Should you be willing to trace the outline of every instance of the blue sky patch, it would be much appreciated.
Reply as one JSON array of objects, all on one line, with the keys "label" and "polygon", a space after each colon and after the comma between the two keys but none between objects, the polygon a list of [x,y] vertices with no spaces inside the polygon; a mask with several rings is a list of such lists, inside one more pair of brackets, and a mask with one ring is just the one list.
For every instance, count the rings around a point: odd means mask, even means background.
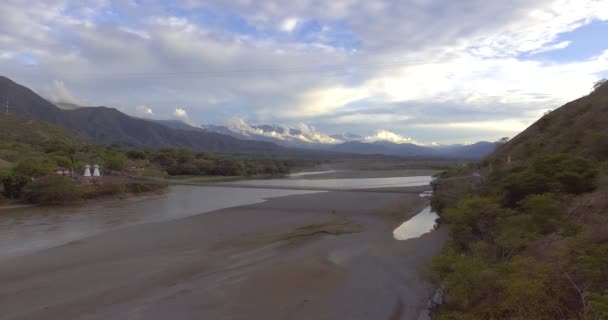
[{"label": "blue sky patch", "polygon": [[553,43],[559,43],[563,41],[570,41],[570,45],[563,49],[559,49],[555,50],[526,55],[524,58],[538,60],[561,62],[567,62],[585,60],[601,54],[603,51],[608,49],[608,22],[595,21],[591,23],[570,32],[561,34]]}]

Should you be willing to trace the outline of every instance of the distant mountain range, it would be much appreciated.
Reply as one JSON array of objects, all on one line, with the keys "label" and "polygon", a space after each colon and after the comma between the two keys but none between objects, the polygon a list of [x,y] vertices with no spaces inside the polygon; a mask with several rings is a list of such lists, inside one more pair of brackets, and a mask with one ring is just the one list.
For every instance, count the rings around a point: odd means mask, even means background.
[{"label": "distant mountain range", "polygon": [[262,124],[251,125],[240,119],[232,119],[226,126],[210,125],[195,127],[178,120],[155,120],[133,117],[112,108],[102,107],[81,107],[70,103],[53,104],[41,97],[31,90],[8,79],[0,76],[0,97],[8,97],[10,113],[23,117],[29,117],[63,127],[91,142],[99,144],[116,144],[131,147],[157,148],[168,147],[181,147],[201,151],[227,153],[263,153],[274,154],[287,152],[291,149],[300,149],[359,154],[380,154],[405,157],[436,158],[480,159],[493,152],[497,144],[489,142],[479,142],[471,145],[425,146],[412,143],[399,143],[370,138],[351,133],[346,133],[329,135],[318,131],[313,127],[303,124],[294,126]]},{"label": "distant mountain range", "polygon": [[99,144],[115,144],[132,147],[158,148],[167,147],[182,147],[200,151],[231,153],[279,153],[286,150],[276,144],[260,141],[248,141],[240,140],[230,136],[202,130],[192,130],[181,128],[176,128],[175,122],[162,124],[129,116],[113,108],[99,107],[70,108],[70,110],[63,110],[41,97],[31,90],[4,77],[0,77],[0,96],[9,98],[9,112],[22,117],[29,117],[66,128],[91,142]]},{"label": "distant mountain range", "polygon": [[311,126],[303,125],[296,127],[291,127],[283,125],[271,125],[267,124],[251,125],[239,119],[232,119],[227,126],[209,125],[201,126],[204,130],[228,135],[241,139],[271,142],[287,147],[312,149],[355,154],[379,154],[408,157],[450,158],[467,159],[473,160],[482,158],[492,153],[496,149],[496,144],[492,142],[479,142],[468,145],[427,146],[410,143],[400,143],[378,140],[374,141],[367,137],[351,133],[336,134],[330,135],[320,132]]}]

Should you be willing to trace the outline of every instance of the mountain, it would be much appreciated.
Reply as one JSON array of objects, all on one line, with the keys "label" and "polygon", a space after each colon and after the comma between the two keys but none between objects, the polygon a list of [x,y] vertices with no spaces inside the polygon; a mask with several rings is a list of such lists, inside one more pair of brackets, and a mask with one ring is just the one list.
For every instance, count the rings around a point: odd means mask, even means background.
[{"label": "mountain", "polygon": [[329,135],[316,130],[314,127],[302,124],[294,126],[263,124],[256,125],[247,123],[241,119],[232,119],[226,126],[210,125],[200,126],[207,131],[229,135],[239,139],[265,141],[275,143],[287,147],[356,154],[377,154],[407,157],[435,157],[468,160],[476,160],[481,159],[494,151],[497,144],[490,142],[480,142],[469,145],[454,145],[437,147],[433,146],[424,146],[411,143],[399,143],[383,140],[373,141],[363,136],[351,133]]},{"label": "mountain", "polygon": [[4,77],[0,77],[0,97],[7,97],[9,102],[9,112],[18,116],[32,118],[63,127],[94,143],[101,144],[115,144],[132,147],[142,147],[155,149],[165,147],[182,147],[200,151],[231,153],[273,153],[282,152],[284,149],[275,144],[257,141],[243,141],[230,136],[211,132],[174,128],[147,120],[131,117],[113,108],[97,107],[78,108],[73,110],[62,110],[38,95],[31,90]]},{"label": "mountain", "polygon": [[550,153],[568,153],[586,157],[604,158],[600,154],[604,153],[607,160],[608,158],[608,81],[588,95],[572,101],[557,109],[548,113],[531,126],[498,149],[491,157],[504,161],[510,156],[513,161],[530,161],[539,156]]},{"label": "mountain", "polygon": [[434,148],[438,153],[443,155],[447,157],[451,157],[463,159],[481,159],[489,155],[495,151],[497,146],[498,145],[494,142],[481,141],[479,142],[467,145],[457,145],[439,146]]},{"label": "mountain", "polygon": [[68,145],[72,146],[85,144],[83,140],[73,133],[61,127],[28,118],[19,117],[12,114],[0,113],[0,149],[3,144],[17,142],[35,146],[44,145],[51,142],[63,145]]},{"label": "mountain", "polygon": [[166,120],[152,119],[144,119],[173,129],[177,129],[195,131],[201,132],[204,131],[202,128],[192,126],[180,120],[174,120],[170,119]]},{"label": "mountain", "polygon": [[398,144],[389,142],[384,142],[380,141],[371,143],[367,143],[359,141],[353,141],[347,142],[335,146],[331,149],[335,151],[362,154],[383,154],[390,155],[414,157],[435,156],[440,156],[433,148],[406,143],[402,144]]}]

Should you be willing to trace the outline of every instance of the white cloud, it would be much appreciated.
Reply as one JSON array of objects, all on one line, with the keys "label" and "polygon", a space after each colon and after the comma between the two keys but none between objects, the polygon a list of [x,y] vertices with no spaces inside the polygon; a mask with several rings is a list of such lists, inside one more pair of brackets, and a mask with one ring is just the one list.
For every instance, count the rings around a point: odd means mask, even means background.
[{"label": "white cloud", "polygon": [[[125,106],[129,111],[143,104],[153,104],[157,115],[171,115],[175,105],[187,105],[191,114],[177,112],[173,117],[201,122],[196,117],[203,114],[218,118],[231,114],[240,114],[256,121],[297,123],[305,121],[319,127],[330,124],[344,131],[369,131],[379,127],[410,134],[414,124],[454,123],[443,127],[447,139],[455,132],[482,130],[470,123],[498,121],[505,118],[526,123],[540,110],[553,109],[567,101],[588,93],[599,72],[608,70],[608,51],[595,57],[567,62],[535,61],[534,53],[574,46],[577,42],[561,41],[559,35],[598,20],[608,20],[608,0],[483,1],[479,0],[443,1],[439,12],[430,1],[353,0],[324,2],[301,0],[286,6],[280,0],[252,1],[149,1],[144,8],[133,2],[119,5],[109,0],[79,2],[34,0],[30,1],[6,0],[0,2],[0,12],[5,13],[0,28],[5,31],[0,38],[0,69],[6,75],[55,99],[78,101],[84,99],[94,105]],[[166,15],[186,9],[194,13],[201,8],[220,16],[231,15],[243,20],[252,29],[241,32],[220,23],[210,24],[183,16]],[[503,134],[507,127],[522,128],[513,123],[499,126],[481,126],[486,136]],[[19,54],[31,55],[38,64],[26,68],[18,59]],[[318,32],[302,27],[309,21],[318,21],[321,25]],[[107,19],[109,15],[120,15],[123,19]],[[431,139],[444,142],[441,136]]]},{"label": "white cloud", "polygon": [[144,105],[140,105],[135,107],[135,115],[139,117],[146,118],[154,118],[155,116],[154,112],[153,111],[150,107]]},{"label": "white cloud", "polygon": [[392,113],[355,113],[353,114],[341,115],[331,118],[328,122],[339,124],[376,124],[397,123],[401,121],[405,121],[411,119],[411,117],[406,115],[400,115]]},{"label": "white cloud", "polygon": [[175,118],[184,122],[188,124],[193,126],[195,125],[193,121],[190,118],[186,110],[181,108],[176,108],[173,113],[174,118]]},{"label": "white cloud", "polygon": [[530,125],[532,121],[524,121],[517,119],[505,119],[507,120],[485,121],[450,122],[440,123],[423,123],[413,124],[412,127],[419,128],[427,128],[447,130],[468,130],[489,131],[498,132],[517,133],[522,131]]},{"label": "white cloud", "polygon": [[422,144],[411,138],[403,136],[393,132],[385,130],[377,130],[375,134],[367,136],[363,139],[365,142],[374,142],[383,141],[395,143],[400,144],[408,143],[421,145]]},{"label": "white cloud", "polygon": [[296,28],[298,24],[298,20],[299,19],[291,17],[293,18],[288,18],[283,20],[280,26],[281,31],[287,32],[289,33],[293,32]]},{"label": "white cloud", "polygon": [[234,116],[226,121],[226,127],[235,132],[248,136],[257,135],[281,140],[292,141],[299,141],[311,143],[332,144],[341,143],[341,141],[331,137],[327,134],[318,131],[315,127],[302,123],[294,125],[268,125],[263,127],[249,124],[244,120]]},{"label": "white cloud", "polygon": [[50,86],[47,86],[44,91],[44,95],[48,97],[51,101],[56,102],[72,103],[78,105],[83,104],[82,100],[78,98],[68,89],[63,81],[57,80],[53,80]]}]

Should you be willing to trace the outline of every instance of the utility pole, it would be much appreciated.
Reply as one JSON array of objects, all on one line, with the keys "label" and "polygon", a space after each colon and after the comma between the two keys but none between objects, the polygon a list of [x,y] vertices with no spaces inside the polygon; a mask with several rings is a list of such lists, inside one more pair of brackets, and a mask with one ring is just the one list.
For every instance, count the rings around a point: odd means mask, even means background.
[{"label": "utility pole", "polygon": [[6,113],[8,116],[9,110],[9,106],[8,95],[6,98]]}]

